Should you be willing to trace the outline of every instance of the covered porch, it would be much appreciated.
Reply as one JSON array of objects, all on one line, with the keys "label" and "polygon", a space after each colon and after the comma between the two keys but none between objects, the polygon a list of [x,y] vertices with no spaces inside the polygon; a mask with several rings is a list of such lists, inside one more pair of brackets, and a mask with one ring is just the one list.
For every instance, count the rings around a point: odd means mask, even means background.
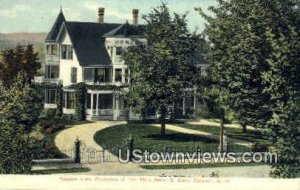
[{"label": "covered porch", "polygon": [[87,92],[86,99],[86,107],[87,119],[90,120],[108,119],[109,120],[123,120],[127,119],[128,111],[127,107],[126,102],[119,93],[116,92],[112,90],[94,91],[90,90]]}]

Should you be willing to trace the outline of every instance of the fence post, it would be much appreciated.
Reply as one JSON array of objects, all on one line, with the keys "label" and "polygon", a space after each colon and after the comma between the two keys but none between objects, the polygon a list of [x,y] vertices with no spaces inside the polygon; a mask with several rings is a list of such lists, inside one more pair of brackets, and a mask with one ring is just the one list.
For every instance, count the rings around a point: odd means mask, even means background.
[{"label": "fence post", "polygon": [[133,157],[134,143],[134,139],[131,137],[130,137],[128,145],[129,153],[129,160],[132,161]]},{"label": "fence post", "polygon": [[81,162],[80,153],[80,147],[81,143],[79,139],[77,138],[75,141],[75,153],[74,162],[76,163],[80,163]]}]

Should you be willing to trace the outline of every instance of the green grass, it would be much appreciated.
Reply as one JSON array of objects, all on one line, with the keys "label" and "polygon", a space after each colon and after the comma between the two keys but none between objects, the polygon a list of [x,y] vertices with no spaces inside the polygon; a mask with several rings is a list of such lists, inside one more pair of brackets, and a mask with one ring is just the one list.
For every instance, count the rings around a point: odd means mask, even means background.
[{"label": "green grass", "polygon": [[[131,136],[134,140],[134,149],[146,150],[150,152],[160,152],[164,151],[167,146],[167,151],[173,151],[192,152],[196,151],[197,147],[203,152],[216,152],[218,147],[218,140],[211,139],[204,136],[180,133],[168,130],[166,130],[166,135],[161,137],[160,132],[160,128],[149,125],[141,124],[125,124],[107,128],[96,133],[94,137],[95,141],[101,146],[113,153],[113,154],[118,155],[118,150],[120,147],[123,151],[128,148],[128,143]],[[125,151],[121,152],[125,154]],[[239,148],[243,148],[242,146]]]},{"label": "green grass", "polygon": [[36,174],[34,175],[41,174],[51,174],[68,173],[77,173],[86,172],[90,171],[90,169],[86,167],[81,167],[77,168],[67,168],[51,169],[39,170],[31,171],[31,174]]},{"label": "green grass", "polygon": [[168,165],[140,165],[141,168],[146,169],[152,170],[159,169],[184,169],[201,168],[208,168],[225,167],[232,167],[249,166],[259,166],[264,164],[256,163],[202,163],[200,164],[186,164]]},{"label": "green grass", "polygon": [[[252,142],[264,142],[262,143],[268,142],[258,130],[254,130],[248,129],[246,133],[242,133],[242,129],[240,128],[225,127],[225,135],[229,136],[227,137],[238,139],[247,141]],[[220,127],[218,126],[197,125],[190,124],[177,124],[177,126],[189,129],[191,129],[206,132],[210,133],[214,135],[219,135],[220,133]]]}]

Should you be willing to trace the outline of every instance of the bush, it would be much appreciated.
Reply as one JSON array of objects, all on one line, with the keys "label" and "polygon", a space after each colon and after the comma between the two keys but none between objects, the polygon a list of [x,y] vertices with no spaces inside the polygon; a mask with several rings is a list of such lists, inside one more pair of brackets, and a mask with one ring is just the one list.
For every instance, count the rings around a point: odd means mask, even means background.
[{"label": "bush", "polygon": [[53,119],[51,120],[41,120],[39,123],[39,124],[42,129],[42,133],[47,134],[51,134],[56,132],[65,128],[65,125],[63,120],[59,119]]},{"label": "bush", "polygon": [[267,152],[269,150],[269,146],[271,146],[267,143],[257,142],[253,144],[251,148],[252,151],[255,152]]},{"label": "bush", "polygon": [[31,171],[32,159],[32,153],[28,136],[24,135],[25,133],[21,127],[17,126],[13,127],[9,126],[0,126],[0,174],[26,174]]}]

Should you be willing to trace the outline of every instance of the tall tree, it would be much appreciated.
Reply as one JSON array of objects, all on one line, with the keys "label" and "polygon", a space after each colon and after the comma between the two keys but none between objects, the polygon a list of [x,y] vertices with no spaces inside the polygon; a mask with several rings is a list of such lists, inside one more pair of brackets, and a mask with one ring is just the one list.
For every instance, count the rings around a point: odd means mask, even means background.
[{"label": "tall tree", "polygon": [[181,16],[175,13],[173,17],[172,17],[166,4],[162,3],[159,7],[153,9],[150,14],[144,16],[143,18],[146,23],[146,27],[145,36],[147,40],[147,44],[142,44],[128,49],[124,56],[124,60],[129,67],[131,74],[131,83],[129,93],[129,98],[132,106],[137,109],[144,110],[147,108],[154,108],[160,113],[161,133],[163,136],[165,133],[165,128],[166,118],[169,109],[173,104],[175,102],[180,100],[184,93],[184,87],[191,87],[196,77],[194,77],[197,73],[196,66],[187,59],[194,54],[199,44],[199,37],[190,33],[187,28],[186,19],[186,15]]},{"label": "tall tree", "polygon": [[274,166],[274,171],[272,172],[272,176],[277,177],[300,177],[300,171],[300,102],[300,47],[300,1],[278,1],[278,2],[271,7],[266,6],[270,11],[279,24],[276,29],[269,28],[267,35],[267,39],[271,44],[272,55],[267,60],[269,64],[269,70],[263,74],[263,78],[266,85],[265,90],[267,93],[271,95],[271,102],[269,106],[272,112],[272,115],[270,119],[266,124],[267,133],[269,134],[278,154],[278,162]]},{"label": "tall tree", "polygon": [[210,56],[213,62],[209,75],[211,79],[213,88],[222,91],[226,91],[228,99],[227,105],[236,112],[237,118],[243,125],[249,124],[253,126],[266,128],[269,136],[272,140],[279,157],[279,163],[275,165],[275,170],[273,174],[280,177],[294,177],[299,175],[299,145],[296,144],[299,140],[299,133],[297,127],[299,120],[299,99],[299,59],[297,55],[299,55],[299,0],[278,0],[274,1],[268,0],[255,0],[243,1],[235,0],[227,1],[219,0],[219,6],[209,8],[215,13],[213,17],[208,16],[199,9],[200,13],[209,21],[205,32],[207,35],[211,44]]},{"label": "tall tree", "polygon": [[18,74],[16,82],[12,84],[11,88],[7,90],[3,90],[2,99],[0,103],[0,124],[4,125],[13,126],[17,126],[23,128],[24,131],[29,132],[32,128],[37,122],[42,108],[41,98],[34,88],[33,88],[28,84],[24,82],[24,77]]},{"label": "tall tree", "polygon": [[2,50],[0,56],[1,56],[0,63],[0,74],[1,80],[5,88],[8,89],[16,80],[18,74],[21,73],[26,80],[25,81],[30,83],[31,79],[33,79],[41,65],[39,61],[38,60],[38,53],[35,53],[33,49],[33,45],[30,44],[25,47],[20,45],[17,45],[15,49],[10,49]]}]

